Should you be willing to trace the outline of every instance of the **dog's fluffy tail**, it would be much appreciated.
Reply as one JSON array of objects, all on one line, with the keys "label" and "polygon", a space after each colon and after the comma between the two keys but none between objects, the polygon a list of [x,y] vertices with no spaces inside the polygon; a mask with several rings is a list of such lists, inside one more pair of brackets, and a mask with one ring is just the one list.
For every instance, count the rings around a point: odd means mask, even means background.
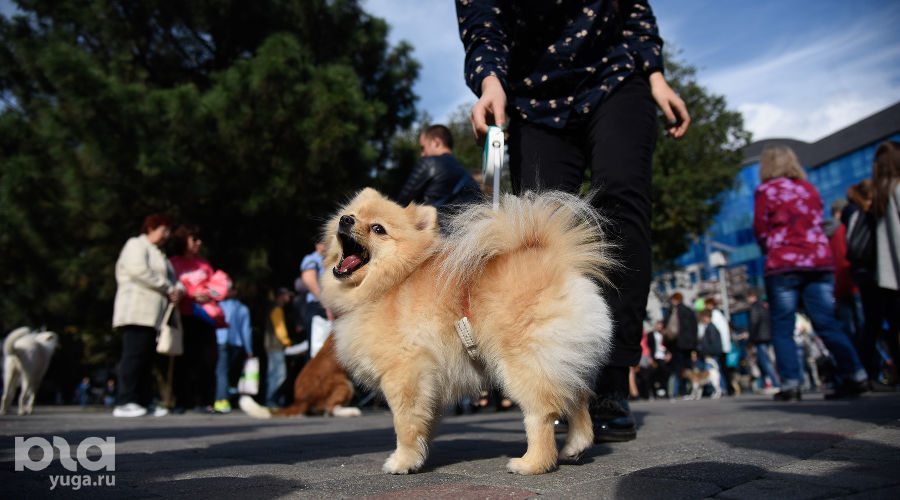
[{"label": "dog's fluffy tail", "polygon": [[603,237],[604,218],[590,205],[589,200],[558,191],[540,193],[528,192],[521,196],[503,195],[499,209],[495,211],[488,203],[474,205],[453,215],[449,222],[450,231],[441,250],[442,262],[441,273],[444,283],[464,284],[480,274],[486,264],[494,258],[518,250],[547,248],[571,269],[584,275],[608,282],[604,272],[616,266],[608,254],[614,245]]},{"label": "dog's fluffy tail", "polygon": [[30,333],[31,333],[31,329],[23,326],[16,329],[10,332],[6,337],[3,344],[3,352],[5,356],[15,355],[14,350],[14,345],[17,340],[21,338]]},{"label": "dog's fluffy tail", "polygon": [[242,395],[239,399],[239,407],[247,414],[254,418],[263,419],[267,419],[272,417],[272,413],[270,409],[259,404],[249,395]]}]

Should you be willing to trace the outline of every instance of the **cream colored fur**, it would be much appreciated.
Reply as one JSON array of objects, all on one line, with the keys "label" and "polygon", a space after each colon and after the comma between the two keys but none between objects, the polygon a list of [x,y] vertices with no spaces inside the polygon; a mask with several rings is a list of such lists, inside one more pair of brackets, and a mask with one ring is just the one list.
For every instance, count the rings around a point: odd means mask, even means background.
[{"label": "cream colored fur", "polygon": [[[592,444],[593,434],[587,407],[591,381],[608,354],[612,324],[607,307],[594,280],[603,279],[602,270],[614,265],[606,258],[608,247],[602,240],[599,218],[586,201],[563,193],[503,197],[499,212],[482,203],[455,216],[449,238],[438,236],[435,208],[413,205],[403,208],[367,188],[342,209],[326,227],[329,250],[325,265],[346,271],[350,264],[338,265],[344,257],[339,231],[341,217],[352,217],[353,225],[344,235],[366,249],[369,263],[343,276],[327,271],[323,279],[323,303],[339,315],[334,325],[338,358],[356,380],[383,391],[393,413],[398,447],[385,463],[382,470],[400,475],[421,469],[442,408],[465,395],[476,393],[492,379],[518,404],[524,415],[528,446],[525,456],[508,461],[508,471],[523,474],[539,474],[555,469],[558,457],[552,422],[562,414],[570,417],[570,431],[560,457],[574,461]],[[466,314],[469,318],[480,356],[474,361],[468,356],[453,324]]]}]

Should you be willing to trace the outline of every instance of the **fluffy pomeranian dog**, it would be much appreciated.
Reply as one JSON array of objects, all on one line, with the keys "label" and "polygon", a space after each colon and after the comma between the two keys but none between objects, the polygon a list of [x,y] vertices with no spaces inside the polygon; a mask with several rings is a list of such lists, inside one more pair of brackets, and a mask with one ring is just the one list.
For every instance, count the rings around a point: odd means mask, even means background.
[{"label": "fluffy pomeranian dog", "polygon": [[[439,235],[435,208],[413,204],[403,208],[371,189],[364,189],[326,224],[327,266],[334,268],[323,276],[323,303],[337,313],[334,330],[338,358],[357,381],[382,391],[394,415],[397,447],[382,466],[385,473],[403,474],[418,471],[426,460],[429,443],[443,408],[466,395],[476,394],[492,380],[523,410],[528,449],[523,457],[509,460],[507,470],[521,474],[540,474],[556,469],[558,459],[577,460],[592,443],[593,431],[588,409],[592,380],[608,355],[612,326],[607,307],[596,282],[612,263],[607,256],[610,246],[601,239],[601,219],[586,201],[560,192],[503,197],[499,211],[478,203],[452,217],[447,238]],[[569,434],[559,454],[554,437],[554,420],[563,415],[569,416]]]}]

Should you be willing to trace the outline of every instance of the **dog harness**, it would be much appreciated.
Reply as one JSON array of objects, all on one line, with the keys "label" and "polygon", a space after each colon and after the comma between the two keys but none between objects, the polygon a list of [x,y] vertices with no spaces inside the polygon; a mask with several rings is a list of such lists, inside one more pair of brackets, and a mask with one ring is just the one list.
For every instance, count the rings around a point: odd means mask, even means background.
[{"label": "dog harness", "polygon": [[470,297],[468,293],[466,293],[464,307],[464,316],[455,322],[454,325],[455,329],[463,344],[469,357],[473,360],[477,360],[478,356],[478,349],[473,337],[471,325],[469,321],[469,316],[471,315],[469,305]]}]

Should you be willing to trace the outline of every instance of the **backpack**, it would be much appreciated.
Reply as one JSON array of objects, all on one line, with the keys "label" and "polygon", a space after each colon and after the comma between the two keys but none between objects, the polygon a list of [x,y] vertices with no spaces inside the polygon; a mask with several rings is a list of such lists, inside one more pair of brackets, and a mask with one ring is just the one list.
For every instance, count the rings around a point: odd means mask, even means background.
[{"label": "backpack", "polygon": [[847,260],[855,267],[874,268],[876,257],[876,245],[875,241],[876,221],[874,215],[861,209],[853,213],[849,219],[846,232]]}]

